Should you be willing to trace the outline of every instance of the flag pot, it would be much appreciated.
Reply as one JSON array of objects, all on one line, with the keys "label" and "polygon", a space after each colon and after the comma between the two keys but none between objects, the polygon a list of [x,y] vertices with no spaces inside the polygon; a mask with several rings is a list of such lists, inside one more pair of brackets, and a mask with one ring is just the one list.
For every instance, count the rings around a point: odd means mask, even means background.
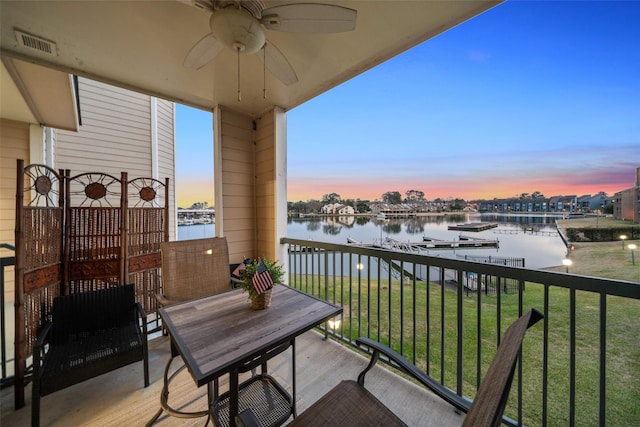
[{"label": "flag pot", "polygon": [[251,297],[251,308],[254,310],[258,310],[265,309],[269,307],[271,303],[272,293],[272,289],[269,289],[264,292],[258,295]]}]

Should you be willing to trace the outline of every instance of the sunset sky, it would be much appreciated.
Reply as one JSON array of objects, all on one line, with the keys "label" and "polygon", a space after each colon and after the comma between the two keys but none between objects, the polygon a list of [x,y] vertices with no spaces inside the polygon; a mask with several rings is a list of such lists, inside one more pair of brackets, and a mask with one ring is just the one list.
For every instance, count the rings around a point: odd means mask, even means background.
[{"label": "sunset sky", "polygon": [[[325,194],[336,192],[344,198],[378,199],[387,191],[421,190],[427,199],[458,197],[465,199],[507,197],[540,190],[544,195],[612,193],[635,185],[635,169],[640,166],[640,1],[508,1],[288,112],[288,201],[319,199]],[[204,200],[213,203],[212,141],[211,114],[179,106],[177,110],[177,187],[179,207]]]}]

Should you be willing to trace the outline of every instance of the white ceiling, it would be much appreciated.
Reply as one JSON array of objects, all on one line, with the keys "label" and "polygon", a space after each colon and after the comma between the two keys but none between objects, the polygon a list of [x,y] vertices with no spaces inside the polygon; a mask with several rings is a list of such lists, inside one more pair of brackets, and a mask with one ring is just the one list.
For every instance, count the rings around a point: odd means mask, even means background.
[{"label": "white ceiling", "polygon": [[[267,38],[283,52],[297,73],[299,81],[287,87],[266,71],[267,99],[263,99],[263,65],[255,55],[241,56],[240,68],[242,100],[237,102],[237,59],[234,52],[225,50],[199,71],[183,67],[184,57],[193,45],[209,32],[209,12],[178,1],[14,1],[1,0],[0,4],[1,52],[3,56],[19,59],[112,84],[207,110],[219,105],[256,117],[276,105],[288,110],[420,43],[492,7],[501,1],[381,1],[349,1],[325,2],[356,9],[358,13],[355,31],[335,34],[307,34],[266,31]],[[54,42],[58,53],[49,55],[18,45],[14,29]],[[264,0],[265,8],[292,2]]]}]

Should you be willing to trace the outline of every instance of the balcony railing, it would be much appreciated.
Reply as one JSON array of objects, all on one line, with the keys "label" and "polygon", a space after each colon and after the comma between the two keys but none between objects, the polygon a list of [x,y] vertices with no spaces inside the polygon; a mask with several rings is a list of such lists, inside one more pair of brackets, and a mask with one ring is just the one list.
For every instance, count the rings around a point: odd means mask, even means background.
[{"label": "balcony railing", "polygon": [[640,370],[640,340],[637,317],[640,307],[640,284],[636,283],[392,251],[351,245],[342,245],[285,238],[280,242],[288,246],[289,285],[343,306],[344,310],[340,325],[333,331],[326,330],[338,340],[353,346],[358,336],[366,336],[391,346],[458,395],[473,398],[507,326],[528,308],[535,307],[544,313],[546,319],[527,333],[505,415],[508,423],[514,425],[638,425],[640,421],[640,386],[637,381]]}]

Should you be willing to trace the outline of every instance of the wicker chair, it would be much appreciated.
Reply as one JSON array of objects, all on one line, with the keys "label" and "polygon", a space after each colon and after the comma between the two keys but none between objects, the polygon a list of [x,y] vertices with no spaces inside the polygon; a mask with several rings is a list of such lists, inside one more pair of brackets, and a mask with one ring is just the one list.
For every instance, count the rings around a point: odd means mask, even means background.
[{"label": "wicker chair", "polygon": [[[368,427],[375,426],[406,426],[404,422],[383,404],[364,387],[365,375],[375,364],[381,354],[387,357],[393,365],[409,375],[459,410],[467,413],[462,426],[487,427],[500,425],[506,404],[522,342],[527,329],[544,317],[538,310],[531,309],[508,328],[485,377],[472,403],[435,381],[398,353],[379,343],[366,338],[357,339],[357,343],[372,350],[372,357],[370,363],[359,375],[357,381],[345,379],[292,421],[289,426],[321,427],[334,426]],[[255,420],[251,413],[246,412],[238,416],[238,424],[242,426],[256,425]]]},{"label": "wicker chair", "polygon": [[134,285],[124,285],[105,289],[56,297],[53,302],[52,321],[40,331],[34,349],[32,397],[32,426],[39,426],[40,410],[40,397],[54,392],[137,361],[144,361],[144,384],[146,388],[149,384],[146,315],[141,305],[135,302]]},{"label": "wicker chair", "polygon": [[223,237],[180,241],[165,242],[161,244],[162,268],[162,293],[156,296],[160,305],[165,306],[175,303],[217,294],[232,290],[227,240]]},{"label": "wicker chair", "polygon": [[[156,295],[159,305],[164,306],[214,295],[233,290],[226,237],[165,242],[161,244],[162,266],[162,294]],[[170,375],[170,366],[179,353],[171,341],[171,355],[166,365],[163,380],[163,387],[160,399],[161,407],[146,425],[152,425],[164,411],[173,416],[181,418],[191,418],[209,416],[209,410],[186,412],[171,407],[168,402],[169,390],[169,384],[174,377],[186,367],[183,365]],[[216,397],[218,394],[219,380],[215,378],[213,385]]]}]

